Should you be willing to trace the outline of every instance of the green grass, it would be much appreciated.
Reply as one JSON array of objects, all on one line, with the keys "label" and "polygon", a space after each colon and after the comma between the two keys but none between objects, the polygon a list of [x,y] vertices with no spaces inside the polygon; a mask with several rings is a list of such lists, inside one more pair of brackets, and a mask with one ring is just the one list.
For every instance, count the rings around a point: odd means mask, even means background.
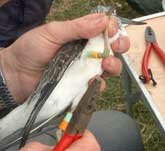
[{"label": "green grass", "polygon": [[[52,8],[52,9],[48,18],[50,19],[48,20],[55,20],[53,19],[60,20],[71,19],[82,16],[86,14],[90,13],[90,11],[98,5],[109,5],[114,6],[117,10],[117,11],[120,16],[132,18],[135,16],[139,16],[139,14],[134,11],[129,7],[127,3],[124,2],[122,2],[126,0],[118,0],[117,2],[114,0],[54,0],[54,2]],[[126,14],[130,14],[129,16]]]},{"label": "green grass", "polygon": [[[90,13],[91,9],[98,5],[108,5],[115,6],[119,15],[122,16],[126,17],[131,18],[139,16],[139,14],[130,8],[126,2],[126,0],[55,0],[53,4],[52,8],[48,17],[48,21],[55,20],[62,20],[71,19],[82,16],[86,14]],[[136,120],[140,126],[144,144],[145,144],[145,150],[148,151],[165,151],[165,141],[164,141],[155,125],[153,120],[150,114],[147,109],[141,101],[134,106],[134,113]],[[106,81],[108,85],[107,90],[103,93],[98,102],[98,109],[112,109],[121,111],[125,112],[124,94],[123,90],[121,86],[121,81],[120,77],[116,77]]]}]

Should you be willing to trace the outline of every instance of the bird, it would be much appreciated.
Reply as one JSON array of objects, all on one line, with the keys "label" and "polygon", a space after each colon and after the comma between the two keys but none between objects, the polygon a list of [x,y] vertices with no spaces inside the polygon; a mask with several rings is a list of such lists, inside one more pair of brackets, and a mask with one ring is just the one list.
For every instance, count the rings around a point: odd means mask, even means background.
[{"label": "bird", "polygon": [[[93,77],[97,75],[101,75],[103,71],[101,65],[102,59],[98,59],[87,57],[85,56],[89,52],[94,50],[102,53],[104,49],[104,42],[103,35],[101,34],[96,37],[89,39],[85,47],[82,52],[81,56],[73,61],[69,66],[65,72],[63,76],[51,94],[48,98],[45,104],[38,115],[36,122],[39,122],[44,120],[48,118],[53,115],[57,115],[59,114],[64,110],[73,102],[74,106],[79,101],[87,89],[88,87],[88,81]],[[24,127],[33,108],[39,97],[40,93],[36,92],[27,100],[31,100],[30,103],[27,101],[23,104],[19,106],[12,111],[6,116],[0,120],[0,140],[13,133],[17,130]],[[43,78],[42,83],[43,84],[39,84],[39,87],[37,91],[40,91],[44,82],[47,82],[47,79]]]},{"label": "bird", "polygon": [[[84,40],[80,40],[71,42],[65,45],[61,49],[58,54],[50,63],[48,67],[43,74],[43,75],[37,88],[27,100],[26,102],[21,105],[17,107],[7,115],[0,120],[0,141],[4,140],[7,137],[11,135],[18,130],[24,127],[32,111],[43,92],[43,90],[47,92],[47,83],[52,84],[51,83],[55,82],[56,84],[40,111],[35,121],[35,123],[44,121],[53,116],[55,117],[62,113],[67,107],[71,106],[72,109],[74,109],[83,96],[86,91],[88,87],[88,83],[91,78],[97,75],[101,75],[103,73],[102,64],[102,57],[95,58],[90,56],[92,52],[96,52],[104,55],[105,49],[109,50],[107,55],[113,55],[113,51],[110,48],[110,44],[120,37],[120,35],[126,35],[126,32],[124,28],[121,23],[120,24],[117,34],[111,38],[105,37],[106,29],[104,33],[99,34],[95,37],[88,39],[88,41]],[[70,58],[70,61],[68,65],[64,65]],[[74,55],[75,52],[78,52],[78,54]],[[65,71],[63,66],[67,69]],[[119,18],[118,21],[120,22]]]}]

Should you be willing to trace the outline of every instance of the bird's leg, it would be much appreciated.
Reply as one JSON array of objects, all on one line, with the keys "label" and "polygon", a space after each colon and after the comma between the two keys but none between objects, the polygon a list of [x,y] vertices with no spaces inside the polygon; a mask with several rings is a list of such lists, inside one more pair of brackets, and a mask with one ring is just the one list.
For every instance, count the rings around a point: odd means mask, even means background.
[{"label": "bird's leg", "polygon": [[[101,59],[107,57],[111,54],[113,54],[113,53],[110,47],[109,38],[109,32],[108,34],[109,29],[109,25],[108,24],[103,32],[104,44],[104,51],[102,53],[95,51],[88,52],[87,56],[91,58]],[[111,20],[112,16],[116,14],[116,10],[113,8],[112,8],[107,11],[109,12],[106,12],[106,13],[110,20]]]},{"label": "bird's leg", "polygon": [[109,40],[109,32],[108,34],[109,29],[109,25],[107,25],[107,26],[103,32],[104,46],[104,51],[101,53],[96,51],[92,51],[87,53],[87,57],[93,58],[100,59],[107,57],[111,54],[113,54],[113,52],[111,50]]},{"label": "bird's leg", "polygon": [[111,50],[109,42],[108,28],[108,26],[107,26],[103,33],[104,41],[104,52],[102,54],[102,58],[108,57],[110,53]]},{"label": "bird's leg", "polygon": [[[109,25],[107,25],[107,26],[103,33],[104,43],[104,52],[102,54],[102,58],[108,57],[110,54],[114,54],[113,53],[110,47],[109,38],[109,32],[108,34],[109,29]],[[112,15],[114,10],[112,10],[112,11],[107,13],[107,16],[108,14],[110,21],[112,17]]]},{"label": "bird's leg", "polygon": [[[107,25],[107,26],[103,33],[104,41],[104,50],[103,54],[104,58],[109,56],[111,52],[112,55],[113,54],[112,49],[111,51],[109,40],[109,32],[108,34],[109,29],[109,25]],[[114,14],[115,16],[116,14],[116,9],[114,8],[110,8],[112,9],[108,9],[110,10],[106,13],[109,18],[109,20],[111,20]]]}]

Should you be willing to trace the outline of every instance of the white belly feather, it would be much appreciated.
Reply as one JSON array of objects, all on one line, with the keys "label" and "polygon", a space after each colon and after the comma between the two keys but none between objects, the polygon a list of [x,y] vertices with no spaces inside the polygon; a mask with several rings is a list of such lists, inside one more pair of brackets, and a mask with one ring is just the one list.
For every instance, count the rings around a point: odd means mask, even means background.
[{"label": "white belly feather", "polygon": [[[86,58],[85,55],[87,51],[94,51],[103,52],[104,48],[104,43],[102,34],[98,36],[89,40],[86,46],[83,51],[81,58],[72,63],[65,73],[61,80],[51,94],[44,106],[41,110],[37,118],[36,122],[42,121],[47,119],[54,114],[57,115],[61,112],[73,102],[73,104],[77,104],[87,89],[89,79],[90,79],[96,75],[101,74],[102,74],[101,61],[101,59],[96,59]],[[0,140],[11,134],[24,126],[33,108],[33,107],[37,100],[36,100],[29,104],[26,102],[15,109],[7,115],[7,116],[0,120]]]}]

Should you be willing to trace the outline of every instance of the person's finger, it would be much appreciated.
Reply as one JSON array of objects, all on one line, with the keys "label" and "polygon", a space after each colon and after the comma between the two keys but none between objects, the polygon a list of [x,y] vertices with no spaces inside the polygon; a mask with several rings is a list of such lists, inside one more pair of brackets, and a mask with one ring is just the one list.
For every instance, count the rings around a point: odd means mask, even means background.
[{"label": "person's finger", "polygon": [[104,79],[98,75],[89,80],[88,84],[90,85],[94,80],[95,79],[99,80],[101,83],[100,88],[100,92],[103,92],[104,91],[106,87],[106,83]]},{"label": "person's finger", "polygon": [[19,150],[20,151],[52,151],[53,148],[49,146],[42,144],[38,142],[34,142],[27,144],[27,145]]},{"label": "person's finger", "polygon": [[130,46],[130,41],[128,37],[128,36],[119,35],[121,36],[115,41],[111,44],[111,47],[114,52],[119,53],[123,53],[127,51],[128,51],[128,50]]},{"label": "person's finger", "polygon": [[106,88],[106,83],[104,79],[100,77],[98,77],[101,82],[100,88],[100,92],[103,92]]},{"label": "person's finger", "polygon": [[76,141],[67,149],[65,150],[68,151],[83,151],[81,150],[88,151],[101,151],[100,147],[96,140],[96,139],[92,133],[87,130],[86,130],[83,136],[83,137]]},{"label": "person's finger", "polygon": [[105,28],[108,23],[108,17],[104,14],[91,14],[80,18],[69,21],[58,22],[56,21],[52,22],[41,27],[42,28],[43,28],[45,32],[43,33],[41,34],[50,41],[54,42],[55,44],[59,44],[61,45],[69,41],[81,38],[90,38],[95,36],[102,32]]},{"label": "person's finger", "polygon": [[121,61],[117,58],[112,56],[110,56],[108,57],[104,59],[103,58],[102,65],[103,70],[107,72],[110,76],[119,75],[120,74],[122,69],[122,65]]},{"label": "person's finger", "polygon": [[117,18],[113,16],[110,17],[109,28],[109,36],[110,38],[114,38],[115,34],[117,36],[116,34],[118,33],[119,36],[119,38],[115,37],[118,39],[114,41],[111,46],[113,51],[118,53],[122,53],[127,51],[128,50],[130,46],[130,42],[128,36],[127,36],[123,34],[122,36],[122,33],[119,33],[118,32],[119,30],[119,24]]},{"label": "person's finger", "polygon": [[95,36],[99,34],[105,29],[107,25],[109,20],[108,21],[108,17],[104,14],[91,14],[74,20],[72,22],[72,26],[75,32],[77,32],[77,35],[81,38],[90,38]]}]

